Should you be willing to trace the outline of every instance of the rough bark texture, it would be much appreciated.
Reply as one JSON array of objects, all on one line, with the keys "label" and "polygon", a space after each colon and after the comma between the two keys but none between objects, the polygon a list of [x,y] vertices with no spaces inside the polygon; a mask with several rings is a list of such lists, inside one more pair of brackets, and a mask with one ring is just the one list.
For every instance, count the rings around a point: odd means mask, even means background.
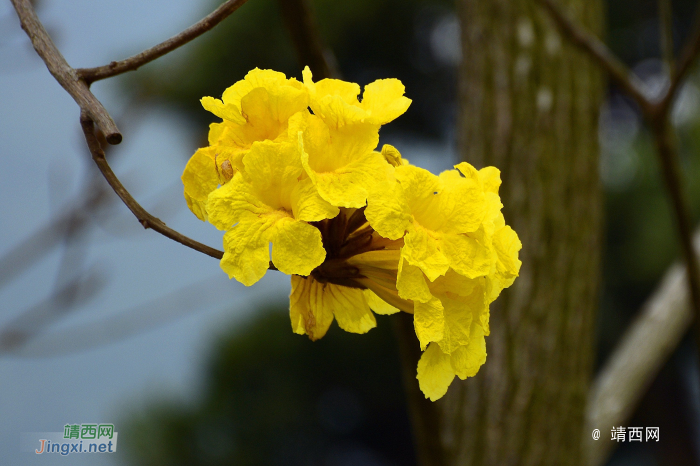
[{"label": "rough bark texture", "polygon": [[[602,97],[602,76],[588,58],[564,42],[537,3],[531,0],[458,0],[464,57],[460,75],[461,116],[458,131],[463,158],[478,168],[492,164],[502,170],[502,197],[506,221],[517,231],[523,243],[521,272],[513,287],[505,291],[491,308],[491,334],[487,339],[488,360],[476,377],[463,381],[455,380],[444,398],[436,403],[441,421],[441,437],[448,465],[576,465],[584,463],[585,439],[582,443],[586,397],[591,375],[594,312],[598,304],[599,262],[601,243],[601,198],[598,173],[597,118]],[[571,18],[597,33],[602,26],[602,0],[561,0]]]}]

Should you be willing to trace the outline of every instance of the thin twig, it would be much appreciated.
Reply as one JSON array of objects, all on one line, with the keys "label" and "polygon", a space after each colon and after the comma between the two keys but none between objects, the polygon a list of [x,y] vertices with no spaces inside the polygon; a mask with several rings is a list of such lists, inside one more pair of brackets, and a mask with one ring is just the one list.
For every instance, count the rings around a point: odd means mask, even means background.
[{"label": "thin twig", "polygon": [[695,325],[696,339],[700,352],[700,271],[692,243],[692,230],[688,204],[682,185],[678,153],[675,140],[668,114],[663,114],[662,120],[656,121],[652,120],[650,125],[661,163],[663,176],[673,209],[680,241],[687,268],[687,278],[692,306],[695,311]]},{"label": "thin twig", "polygon": [[658,0],[660,39],[662,55],[668,71],[669,75],[673,80],[675,73],[674,55],[673,50],[674,45],[673,40],[673,17],[671,0]]},{"label": "thin twig", "polygon": [[140,53],[120,61],[113,61],[106,65],[90,68],[80,68],[76,70],[80,77],[89,84],[93,82],[118,75],[129,71],[133,71],[146,64],[174,50],[187,43],[213,28],[247,2],[247,0],[228,0],[209,15],[178,34],[163,42]]},{"label": "thin twig", "polygon": [[586,52],[598,63],[600,67],[607,71],[613,80],[633,98],[642,107],[649,107],[649,101],[646,96],[644,83],[625,66],[599,39],[574,23],[550,0],[539,0],[548,12],[562,33],[566,37],[574,44]]},{"label": "thin twig", "polygon": [[302,67],[308,65],[316,79],[337,77],[338,73],[335,67],[335,61],[332,57],[332,52],[324,46],[308,0],[277,0],[279,5],[284,21],[293,41],[299,62]]},{"label": "thin twig", "polygon": [[73,98],[79,106],[82,113],[87,113],[90,119],[95,122],[102,131],[110,144],[120,144],[122,136],[113,120],[104,107],[91,92],[87,84],[67,62],[55,45],[37,16],[35,11],[29,0],[11,0],[20,20],[22,28],[28,35],[37,53],[45,63],[50,72],[59,83]]},{"label": "thin twig", "polygon": [[94,131],[94,125],[91,119],[85,113],[81,117],[81,124],[87,145],[93,159],[107,181],[116,193],[136,217],[141,224],[146,228],[150,228],[173,240],[193,249],[218,259],[223,258],[223,252],[198,242],[170,228],[163,222],[146,211],[131,195],[122,184],[112,170],[107,161]]},{"label": "thin twig", "polygon": [[700,5],[696,9],[692,33],[689,40],[687,41],[679,55],[678,61],[675,67],[675,74],[672,78],[667,92],[660,105],[660,112],[669,113],[676,95],[684,79],[700,53]]}]

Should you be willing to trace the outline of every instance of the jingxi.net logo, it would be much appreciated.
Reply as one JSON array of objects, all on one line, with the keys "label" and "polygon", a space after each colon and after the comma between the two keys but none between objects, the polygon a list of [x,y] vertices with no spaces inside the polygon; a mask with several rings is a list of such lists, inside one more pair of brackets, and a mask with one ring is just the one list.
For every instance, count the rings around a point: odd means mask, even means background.
[{"label": "jingxi.net logo", "polygon": [[71,454],[90,453],[114,453],[117,449],[117,439],[118,435],[113,424],[99,423],[86,423],[84,424],[65,424],[63,432],[45,432],[23,433],[21,441],[23,451],[32,451],[36,454],[58,454],[64,456]]}]

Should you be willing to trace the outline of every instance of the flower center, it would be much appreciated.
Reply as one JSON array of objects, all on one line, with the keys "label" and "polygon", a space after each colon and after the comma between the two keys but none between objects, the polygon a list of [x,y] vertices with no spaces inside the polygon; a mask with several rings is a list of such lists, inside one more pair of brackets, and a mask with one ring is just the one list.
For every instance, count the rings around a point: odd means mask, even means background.
[{"label": "flower center", "polygon": [[335,218],[313,223],[321,232],[324,249],[326,250],[326,258],[324,262],[310,273],[313,278],[322,283],[328,283],[355,288],[366,289],[357,280],[365,277],[361,275],[358,268],[347,263],[347,259],[362,253],[383,248],[383,246],[374,243],[375,233],[365,218],[364,207],[360,209],[349,209],[341,208],[339,214]]}]

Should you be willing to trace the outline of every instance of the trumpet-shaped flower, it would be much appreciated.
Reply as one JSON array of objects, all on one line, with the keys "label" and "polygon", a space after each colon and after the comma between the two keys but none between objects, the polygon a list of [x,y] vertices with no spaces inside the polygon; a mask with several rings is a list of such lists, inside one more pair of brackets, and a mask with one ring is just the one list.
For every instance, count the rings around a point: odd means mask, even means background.
[{"label": "trumpet-shaped flower", "polygon": [[197,151],[185,168],[182,178],[185,189],[185,197],[190,208],[200,220],[206,220],[206,202],[209,194],[220,184],[224,184],[230,180],[236,171],[242,169],[242,158],[250,149],[254,142],[267,140],[278,141],[287,139],[287,123],[291,116],[307,108],[308,104],[308,92],[300,82],[293,78],[287,79],[284,74],[269,70],[260,70],[256,68],[248,73],[244,79],[225,90],[221,100],[205,96],[201,101],[204,108],[224,120],[210,125],[209,140],[210,147]]},{"label": "trumpet-shaped flower", "polygon": [[334,217],[339,210],[322,200],[308,178],[300,180],[303,171],[296,143],[255,142],[243,159],[244,171],[238,172],[229,183],[211,193],[207,201],[208,220],[218,228],[227,231],[224,237],[225,253],[220,265],[229,275],[250,286],[261,278],[268,268],[270,257],[268,249],[272,242],[272,261],[278,270],[288,274],[307,275],[323,262],[326,255],[320,231],[308,223]]},{"label": "trumpet-shaped flower", "polygon": [[380,185],[387,177],[391,167],[383,155],[374,151],[378,143],[378,133],[380,125],[388,123],[405,112],[412,101],[404,96],[404,88],[400,81],[393,79],[378,80],[366,86],[362,101],[358,100],[361,88],[356,84],[334,79],[325,79],[314,83],[308,66],[303,72],[304,84],[309,92],[311,108],[315,114],[299,120],[298,130],[304,135],[301,139],[304,168],[317,187],[322,197],[334,205],[352,208],[362,208],[374,193],[384,188]]},{"label": "trumpet-shaped flower", "polygon": [[380,153],[373,151],[378,143],[378,132],[376,127],[361,123],[347,126],[332,132],[320,117],[301,111],[290,122],[290,133],[297,132],[302,164],[307,175],[312,181],[323,198],[335,206],[350,208],[360,208],[365,205],[369,194],[377,189],[377,185],[390,167]]}]

